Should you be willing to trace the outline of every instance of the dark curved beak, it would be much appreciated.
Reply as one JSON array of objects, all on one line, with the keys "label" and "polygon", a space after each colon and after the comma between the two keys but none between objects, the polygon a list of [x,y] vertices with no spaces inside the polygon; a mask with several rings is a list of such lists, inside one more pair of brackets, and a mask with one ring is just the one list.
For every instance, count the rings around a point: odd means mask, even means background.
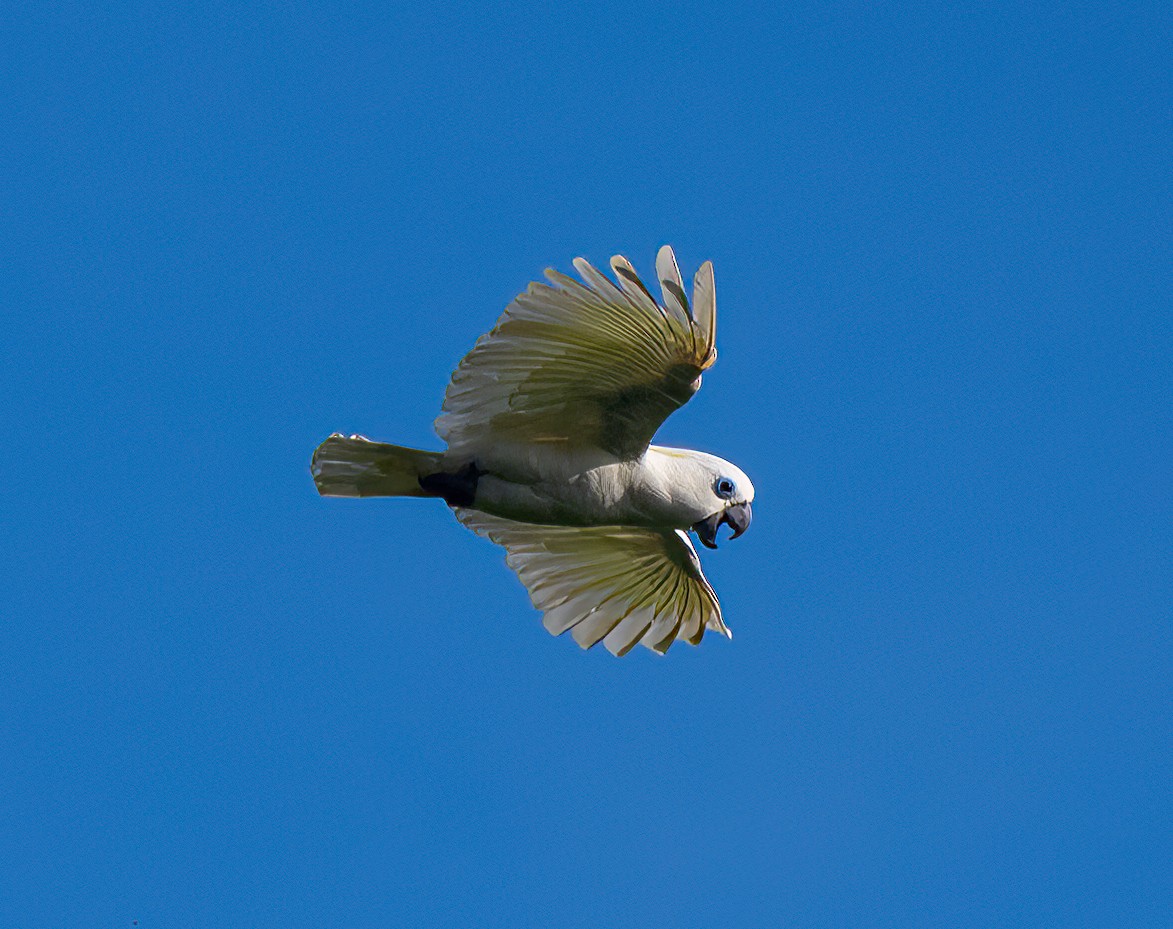
[{"label": "dark curved beak", "polygon": [[691,526],[698,538],[705,547],[712,549],[717,549],[717,533],[719,528],[723,523],[729,526],[733,532],[729,538],[734,539],[744,533],[751,523],[752,509],[748,502],[731,506],[708,517]]}]

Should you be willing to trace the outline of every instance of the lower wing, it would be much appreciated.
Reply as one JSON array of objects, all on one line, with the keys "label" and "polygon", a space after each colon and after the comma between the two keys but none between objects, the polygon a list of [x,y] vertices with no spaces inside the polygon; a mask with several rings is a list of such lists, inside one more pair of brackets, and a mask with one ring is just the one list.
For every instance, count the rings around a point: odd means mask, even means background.
[{"label": "lower wing", "polygon": [[587,649],[601,641],[615,656],[625,655],[637,642],[663,655],[677,638],[698,645],[707,629],[731,636],[724,623],[717,596],[703,574],[697,554],[685,533],[616,526],[578,528],[529,524],[498,518],[468,508],[454,511],[462,524],[507,549],[506,562],[527,588],[534,606],[544,612],[544,625],[554,636],[569,630],[578,644]]}]

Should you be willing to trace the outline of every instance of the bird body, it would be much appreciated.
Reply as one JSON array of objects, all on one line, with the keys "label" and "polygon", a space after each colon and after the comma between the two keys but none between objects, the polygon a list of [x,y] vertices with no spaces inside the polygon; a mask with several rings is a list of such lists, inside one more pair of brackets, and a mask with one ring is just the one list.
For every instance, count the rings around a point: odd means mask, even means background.
[{"label": "bird body", "polygon": [[652,446],[637,460],[619,460],[606,454],[574,453],[565,454],[539,449],[537,454],[522,454],[517,460],[497,455],[479,465],[488,472],[480,477],[472,506],[491,515],[525,522],[567,525],[621,525],[687,528],[714,511],[707,495],[695,492],[700,485],[706,488],[722,473],[741,474],[733,465],[702,453]]},{"label": "bird body", "polygon": [[361,436],[332,435],[315,452],[311,468],[323,496],[406,496],[443,498],[463,524],[507,548],[507,564],[518,573],[552,633],[567,631],[585,648],[601,641],[618,655],[640,642],[661,653],[679,637],[696,645],[707,627],[728,635],[717,598],[702,572],[687,532],[692,529],[705,546],[715,547],[719,525],[728,524],[736,538],[749,524],[754,487],[742,470],[712,454],[649,444],[661,421],[690,398],[715,358],[715,300],[711,264],[701,266],[689,302],[671,249],[662,248],[656,262],[664,299],[657,303],[624,258],[611,259],[617,285],[580,258],[574,262],[586,286],[548,270],[553,285],[533,284],[509,306],[493,331],[482,337],[454,372],[436,428],[449,445],[445,452],[430,452],[374,442]]}]

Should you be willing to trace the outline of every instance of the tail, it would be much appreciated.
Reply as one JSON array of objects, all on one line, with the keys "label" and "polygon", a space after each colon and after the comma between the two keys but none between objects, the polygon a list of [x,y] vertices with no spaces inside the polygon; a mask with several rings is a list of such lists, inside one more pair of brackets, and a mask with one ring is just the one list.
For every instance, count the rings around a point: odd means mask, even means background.
[{"label": "tail", "polygon": [[315,450],[311,463],[311,471],[319,493],[323,496],[356,497],[383,496],[436,496],[420,487],[420,479],[436,472],[440,466],[442,454],[375,442],[359,435],[344,436],[335,432]]}]

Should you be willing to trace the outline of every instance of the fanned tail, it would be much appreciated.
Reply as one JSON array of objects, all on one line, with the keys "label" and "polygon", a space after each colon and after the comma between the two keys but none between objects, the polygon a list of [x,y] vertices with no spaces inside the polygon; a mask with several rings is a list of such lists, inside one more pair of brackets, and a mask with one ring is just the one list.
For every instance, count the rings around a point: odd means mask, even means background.
[{"label": "fanned tail", "polygon": [[440,469],[441,454],[372,441],[361,435],[346,436],[335,432],[315,450],[311,463],[311,473],[321,496],[353,497],[394,496],[428,497],[436,495],[423,490],[419,480]]}]

